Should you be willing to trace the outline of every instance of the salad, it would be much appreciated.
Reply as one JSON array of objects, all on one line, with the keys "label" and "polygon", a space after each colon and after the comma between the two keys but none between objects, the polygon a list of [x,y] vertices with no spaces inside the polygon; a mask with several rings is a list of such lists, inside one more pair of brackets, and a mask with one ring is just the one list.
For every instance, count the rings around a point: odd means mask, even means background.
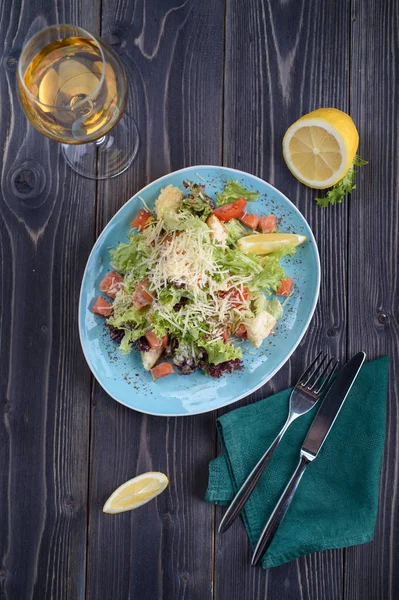
[{"label": "salad", "polygon": [[259,216],[249,211],[249,203],[257,199],[259,193],[244,188],[232,179],[214,199],[208,196],[203,185],[185,180],[181,188],[170,185],[162,189],[155,203],[155,212],[150,211],[145,203],[132,222],[128,242],[119,244],[111,253],[113,270],[100,282],[100,289],[108,297],[98,296],[90,310],[104,317],[112,339],[119,344],[122,354],[140,350],[144,368],[151,372],[154,380],[175,372],[186,375],[200,369],[207,375],[216,377],[242,369],[243,350],[240,344],[246,338],[257,349],[272,332],[283,313],[283,305],[276,296],[290,296],[293,292],[293,281],[285,273],[280,261],[283,256],[294,254],[297,246],[306,240],[305,236],[278,233],[276,215]]}]

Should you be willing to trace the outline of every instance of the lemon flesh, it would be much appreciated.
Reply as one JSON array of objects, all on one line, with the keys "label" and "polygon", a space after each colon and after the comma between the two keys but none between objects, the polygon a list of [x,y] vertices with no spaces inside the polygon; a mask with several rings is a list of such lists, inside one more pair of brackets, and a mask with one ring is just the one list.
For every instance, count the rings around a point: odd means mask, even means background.
[{"label": "lemon flesh", "polygon": [[168,478],[163,473],[157,472],[149,472],[140,475],[126,482],[116,489],[108,499],[104,505],[103,512],[108,513],[119,513],[134,509],[150,501],[164,491],[168,484]]},{"label": "lemon flesh", "polygon": [[289,127],[283,139],[283,153],[287,166],[295,177],[307,186],[318,189],[324,189],[332,186],[343,178],[350,168],[355,157],[359,141],[359,136],[355,124],[349,115],[335,108],[323,108],[314,111],[302,117]]},{"label": "lemon flesh", "polygon": [[241,251],[248,254],[258,254],[260,255],[272,253],[284,246],[296,246],[301,244],[306,240],[306,236],[295,234],[288,234],[270,233],[268,234],[256,234],[243,237],[238,240],[238,245]]}]

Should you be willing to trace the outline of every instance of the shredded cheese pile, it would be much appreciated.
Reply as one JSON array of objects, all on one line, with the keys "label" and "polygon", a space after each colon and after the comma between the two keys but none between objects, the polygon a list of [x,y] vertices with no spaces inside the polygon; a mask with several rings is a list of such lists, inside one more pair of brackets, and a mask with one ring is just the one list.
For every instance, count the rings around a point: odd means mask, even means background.
[{"label": "shredded cheese pile", "polygon": [[[167,321],[185,335],[188,329],[194,329],[208,335],[211,342],[221,339],[226,326],[241,321],[245,310],[249,305],[243,294],[243,286],[252,278],[234,275],[219,265],[215,259],[215,249],[217,242],[211,241],[209,229],[206,224],[202,227],[184,229],[184,216],[181,231],[176,223],[176,231],[165,233],[165,224],[162,218],[142,232],[150,253],[145,259],[147,268],[150,291],[154,298],[154,309]],[[179,289],[184,287],[193,297],[193,301],[182,306],[177,313],[172,306],[168,306],[157,301],[158,294],[170,283]],[[207,324],[207,329],[203,328],[200,324]]]}]

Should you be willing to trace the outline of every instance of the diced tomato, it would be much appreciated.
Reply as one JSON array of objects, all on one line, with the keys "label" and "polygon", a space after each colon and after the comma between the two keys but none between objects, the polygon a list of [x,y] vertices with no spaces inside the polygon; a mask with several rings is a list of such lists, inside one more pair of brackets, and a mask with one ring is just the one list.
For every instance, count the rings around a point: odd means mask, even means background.
[{"label": "diced tomato", "polygon": [[137,284],[133,294],[132,301],[134,308],[141,308],[147,305],[152,303],[153,299],[151,295],[148,291],[148,287],[149,283],[147,279]]},{"label": "diced tomato", "polygon": [[246,206],[246,202],[245,198],[241,198],[231,203],[222,206],[215,209],[213,213],[218,219],[225,222],[229,221],[234,218],[238,218],[242,216],[244,212]]},{"label": "diced tomato", "polygon": [[222,333],[222,336],[224,343],[227,343],[230,337],[230,331],[228,327],[226,326],[225,326]]},{"label": "diced tomato", "polygon": [[105,299],[100,296],[98,297],[97,297],[91,309],[93,313],[106,317],[110,316],[112,313],[113,309],[112,305],[105,300]]},{"label": "diced tomato", "polygon": [[279,287],[276,292],[277,295],[286,296],[290,294],[293,284],[293,279],[289,277],[287,277],[282,279]]},{"label": "diced tomato", "polygon": [[158,338],[152,330],[150,330],[145,333],[146,338],[149,343],[152,350],[156,349],[165,348],[168,342],[168,335],[166,335],[160,338]]},{"label": "diced tomato", "polygon": [[152,213],[145,208],[142,208],[131,223],[132,227],[142,230],[145,229],[146,226],[150,218],[153,216]]},{"label": "diced tomato", "polygon": [[105,293],[112,298],[115,298],[118,291],[123,288],[123,279],[121,275],[115,271],[110,271],[112,272],[107,273],[103,279],[100,284],[100,289]]},{"label": "diced tomato", "polygon": [[235,334],[235,335],[241,339],[246,339],[247,337],[247,332],[246,328],[244,324],[240,324],[238,328],[236,329]]},{"label": "diced tomato", "polygon": [[257,229],[259,221],[259,217],[255,214],[251,214],[245,213],[240,217],[240,220],[243,224],[252,229],[255,230]]},{"label": "diced tomato", "polygon": [[272,215],[267,215],[259,218],[259,229],[260,229],[262,233],[272,233],[276,231],[277,227],[277,220],[275,214],[270,214]]},{"label": "diced tomato", "polygon": [[151,369],[151,373],[154,381],[155,381],[160,378],[174,373],[176,371],[175,370],[172,364],[167,362],[164,362],[159,364]]}]

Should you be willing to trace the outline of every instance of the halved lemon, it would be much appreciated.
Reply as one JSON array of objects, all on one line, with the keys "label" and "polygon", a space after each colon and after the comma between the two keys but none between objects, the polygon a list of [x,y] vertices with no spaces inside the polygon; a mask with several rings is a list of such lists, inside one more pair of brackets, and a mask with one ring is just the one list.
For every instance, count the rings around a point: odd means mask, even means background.
[{"label": "halved lemon", "polygon": [[358,131],[353,121],[349,115],[335,108],[322,108],[306,114],[289,127],[283,139],[283,153],[287,166],[295,177],[301,182],[310,187],[318,189],[324,189],[332,186],[343,178],[350,168],[355,157],[359,141]]},{"label": "halved lemon", "polygon": [[269,233],[267,234],[256,234],[243,237],[238,240],[238,246],[242,252],[252,254],[269,254],[281,248],[286,245],[296,246],[301,244],[306,240],[306,236],[295,234]]},{"label": "halved lemon", "polygon": [[163,492],[168,484],[168,480],[167,476],[159,472],[147,472],[136,477],[126,482],[120,486],[113,492],[104,505],[103,512],[108,513],[118,513],[134,509],[148,502]]}]

